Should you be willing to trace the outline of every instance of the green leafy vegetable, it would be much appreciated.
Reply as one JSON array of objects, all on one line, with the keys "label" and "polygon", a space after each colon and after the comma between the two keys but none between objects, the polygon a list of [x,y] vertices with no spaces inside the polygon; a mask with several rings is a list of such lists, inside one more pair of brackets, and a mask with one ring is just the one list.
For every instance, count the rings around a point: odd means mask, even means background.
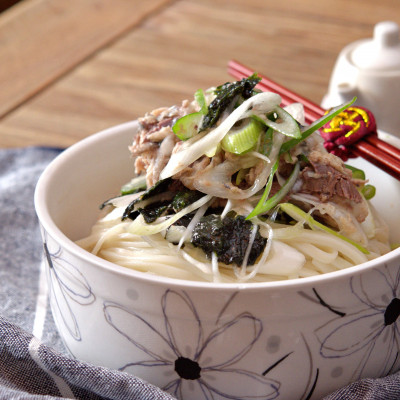
[{"label": "green leafy vegetable", "polygon": [[132,201],[126,208],[122,218],[123,220],[127,218],[134,220],[140,213],[143,217],[144,221],[149,224],[153,222],[162,215],[177,213],[191,204],[200,199],[204,195],[200,192],[187,190],[174,192],[169,190],[172,180],[170,178],[158,182],[138,198]]},{"label": "green leafy vegetable", "polygon": [[172,181],[171,177],[166,179],[158,181],[157,183],[147,190],[139,197],[132,201],[126,208],[121,219],[124,220],[128,218],[133,219],[137,216],[137,212],[140,207],[140,203],[157,195],[167,192],[167,190]]},{"label": "green leafy vegetable", "polygon": [[[220,215],[211,214],[201,218],[193,230],[191,242],[197,247],[200,247],[210,258],[212,253],[216,253],[218,260],[228,265],[233,263],[239,266],[242,264],[248,246],[253,225],[250,221],[246,221],[243,216],[226,215],[222,220]],[[255,239],[252,245],[247,265],[253,265],[264,249],[268,239],[263,238],[257,230]]]},{"label": "green leafy vegetable", "polygon": [[205,195],[201,193],[202,192],[186,190],[188,191],[179,192],[175,194],[173,199],[171,203],[171,206],[174,212],[178,212],[199,199],[203,196]]},{"label": "green leafy vegetable", "polygon": [[203,120],[199,132],[203,131],[214,126],[217,122],[221,115],[232,103],[234,101],[246,99],[250,98],[253,94],[254,87],[260,82],[261,78],[258,77],[256,73],[248,77],[236,82],[228,82],[220,86],[215,89],[216,98],[212,101],[208,107],[208,111]]},{"label": "green leafy vegetable", "polygon": [[156,221],[153,223],[147,224],[141,214],[136,218],[133,221],[127,228],[128,232],[138,235],[152,235],[160,232],[166,229],[180,219],[186,215],[199,208],[211,200],[212,196],[210,195],[206,195],[201,198],[175,214],[171,215],[167,217],[161,221]]},{"label": "green leafy vegetable", "polygon": [[143,217],[146,223],[150,224],[166,212],[167,212],[169,205],[167,202],[157,202],[149,205],[144,208],[139,208],[138,211]]}]

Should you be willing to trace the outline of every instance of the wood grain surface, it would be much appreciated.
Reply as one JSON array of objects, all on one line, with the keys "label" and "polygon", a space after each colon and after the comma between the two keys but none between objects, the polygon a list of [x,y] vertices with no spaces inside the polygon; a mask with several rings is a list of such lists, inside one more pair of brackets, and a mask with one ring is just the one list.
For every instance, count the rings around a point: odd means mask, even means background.
[{"label": "wood grain surface", "polygon": [[0,60],[1,65],[0,74],[1,89],[0,94],[0,116],[5,114],[72,70],[78,65],[85,62],[98,51],[109,45],[120,36],[132,29],[152,12],[159,9],[169,1],[163,0],[151,0],[130,2],[125,0],[115,0],[111,1],[97,0],[27,0],[18,4],[0,16],[0,41],[1,45]]},{"label": "wood grain surface", "polygon": [[227,61],[234,58],[293,90],[318,103],[326,92],[331,72],[338,54],[345,45],[358,39],[371,37],[375,23],[385,20],[393,20],[400,24],[400,4],[398,0],[383,0],[378,3],[371,0],[304,0],[300,1],[284,0],[182,0],[178,1],[98,0],[24,0],[0,16],[1,69],[0,76],[0,147],[35,145],[67,146],[97,131],[135,118],[156,107],[174,104],[191,97],[196,89],[209,87],[232,79],[226,72]]}]

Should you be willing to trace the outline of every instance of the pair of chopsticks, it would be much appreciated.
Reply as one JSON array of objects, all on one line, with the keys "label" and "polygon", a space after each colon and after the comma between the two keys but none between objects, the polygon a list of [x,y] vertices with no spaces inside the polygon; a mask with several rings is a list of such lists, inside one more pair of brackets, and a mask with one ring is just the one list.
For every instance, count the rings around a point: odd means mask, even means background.
[{"label": "pair of chopsticks", "polygon": [[[380,139],[375,135],[367,135],[352,145],[352,151],[354,155],[362,157],[400,181],[400,149]],[[292,103],[299,102],[303,104],[305,113],[306,122],[310,123],[324,115],[326,110],[307,99],[295,93],[262,75],[258,74],[262,81],[256,86],[263,91],[271,91],[280,95],[282,99],[282,107]],[[228,64],[228,73],[237,79],[245,78],[255,73],[251,69],[232,59]]]}]

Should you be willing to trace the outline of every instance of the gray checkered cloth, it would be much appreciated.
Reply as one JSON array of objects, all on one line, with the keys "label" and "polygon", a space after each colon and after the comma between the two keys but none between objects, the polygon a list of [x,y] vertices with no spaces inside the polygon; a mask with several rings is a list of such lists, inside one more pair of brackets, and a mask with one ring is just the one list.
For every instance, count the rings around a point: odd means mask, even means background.
[{"label": "gray checkered cloth", "polygon": [[[33,203],[34,188],[40,174],[48,163],[58,154],[60,150],[47,148],[0,149],[0,333],[0,399],[32,400],[69,398],[86,400],[97,399],[135,399],[148,400],[152,399],[173,400],[172,396],[134,376],[81,362],[68,356],[57,332],[51,316],[48,311],[38,319],[38,314],[49,307],[39,307],[46,299],[41,298],[40,276],[42,257],[40,233]],[[382,379],[366,379],[348,386],[328,396],[323,400],[400,400],[400,375],[396,374]]]}]

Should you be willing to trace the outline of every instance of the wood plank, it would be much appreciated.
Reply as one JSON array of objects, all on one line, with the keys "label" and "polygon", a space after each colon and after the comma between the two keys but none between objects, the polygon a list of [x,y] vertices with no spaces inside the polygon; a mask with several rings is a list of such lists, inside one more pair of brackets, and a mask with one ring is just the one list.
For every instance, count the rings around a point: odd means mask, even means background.
[{"label": "wood plank", "polygon": [[308,98],[319,103],[327,89],[330,74],[339,51],[348,43],[362,38],[371,37],[374,23],[400,15],[392,10],[400,10],[398,0],[381,0],[379,8],[374,0],[354,0],[350,2],[343,0],[305,0],[298,2],[283,0],[276,2],[251,0],[180,0],[154,14],[142,24],[80,66],[34,99],[2,120],[0,124],[0,146],[18,146],[32,144],[67,146],[86,136],[104,128],[133,119],[156,107],[178,103],[183,99],[190,98],[196,89],[208,87],[233,79],[227,75],[226,66],[229,59],[235,58]]},{"label": "wood plank", "polygon": [[142,21],[153,12],[169,3],[169,0],[149,0],[143,1],[109,0],[24,0],[1,14],[0,23],[0,66],[0,117],[6,114],[39,92],[96,52],[116,39]]}]

